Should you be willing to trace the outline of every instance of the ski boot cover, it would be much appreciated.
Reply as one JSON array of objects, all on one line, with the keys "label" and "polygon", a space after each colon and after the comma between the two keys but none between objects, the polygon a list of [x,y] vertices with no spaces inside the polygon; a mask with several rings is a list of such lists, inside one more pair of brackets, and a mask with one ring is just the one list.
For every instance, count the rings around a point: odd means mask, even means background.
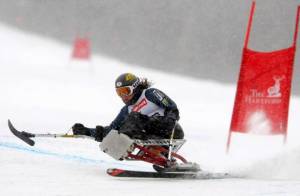
[{"label": "ski boot cover", "polygon": [[119,135],[118,131],[114,130],[111,130],[107,136],[103,139],[102,143],[100,143],[100,149],[112,157],[117,160],[122,160],[127,157],[129,149],[131,148],[134,142],[134,140],[130,139],[127,135],[120,133]]}]

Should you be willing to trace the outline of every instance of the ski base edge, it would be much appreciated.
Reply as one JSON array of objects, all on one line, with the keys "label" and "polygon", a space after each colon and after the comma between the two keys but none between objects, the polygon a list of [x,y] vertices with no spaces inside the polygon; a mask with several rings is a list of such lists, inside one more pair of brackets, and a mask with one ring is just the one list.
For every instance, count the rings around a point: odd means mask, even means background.
[{"label": "ski base edge", "polygon": [[165,178],[186,179],[217,179],[234,178],[234,177],[227,173],[216,173],[200,171],[198,172],[161,172],[141,171],[127,170],[115,168],[111,168],[107,169],[107,174],[114,177],[144,178]]}]

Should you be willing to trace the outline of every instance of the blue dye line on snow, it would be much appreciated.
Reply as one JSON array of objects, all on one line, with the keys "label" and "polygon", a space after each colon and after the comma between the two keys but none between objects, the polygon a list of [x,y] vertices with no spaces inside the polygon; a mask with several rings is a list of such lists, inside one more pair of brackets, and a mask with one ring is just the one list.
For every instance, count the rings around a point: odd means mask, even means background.
[{"label": "blue dye line on snow", "polygon": [[103,160],[99,160],[87,158],[81,156],[66,154],[62,154],[48,151],[30,147],[27,147],[13,143],[7,142],[0,142],[0,147],[5,148],[7,148],[22,151],[30,153],[44,155],[48,156],[52,156],[63,159],[73,161],[90,164],[107,164],[114,165],[129,166],[133,166],[127,164],[112,162],[108,162]]}]

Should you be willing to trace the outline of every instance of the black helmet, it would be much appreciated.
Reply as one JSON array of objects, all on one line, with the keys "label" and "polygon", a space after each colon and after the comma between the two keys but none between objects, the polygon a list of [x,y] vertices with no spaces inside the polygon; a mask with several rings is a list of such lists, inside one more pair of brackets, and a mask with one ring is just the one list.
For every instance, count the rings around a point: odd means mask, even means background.
[{"label": "black helmet", "polygon": [[123,73],[125,74],[121,74],[116,80],[115,83],[115,87],[119,96],[128,96],[132,95],[135,91],[136,87],[139,85],[140,81],[140,79],[133,74],[129,73]]}]

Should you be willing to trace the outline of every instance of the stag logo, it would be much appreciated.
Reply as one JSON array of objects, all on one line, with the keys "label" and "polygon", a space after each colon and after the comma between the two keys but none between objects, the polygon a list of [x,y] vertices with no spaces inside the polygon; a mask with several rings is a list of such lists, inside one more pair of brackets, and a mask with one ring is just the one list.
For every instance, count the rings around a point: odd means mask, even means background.
[{"label": "stag logo", "polygon": [[281,87],[280,82],[286,77],[282,76],[281,77],[279,76],[275,76],[273,77],[274,83],[275,84],[267,89],[268,95],[268,97],[281,97]]}]

